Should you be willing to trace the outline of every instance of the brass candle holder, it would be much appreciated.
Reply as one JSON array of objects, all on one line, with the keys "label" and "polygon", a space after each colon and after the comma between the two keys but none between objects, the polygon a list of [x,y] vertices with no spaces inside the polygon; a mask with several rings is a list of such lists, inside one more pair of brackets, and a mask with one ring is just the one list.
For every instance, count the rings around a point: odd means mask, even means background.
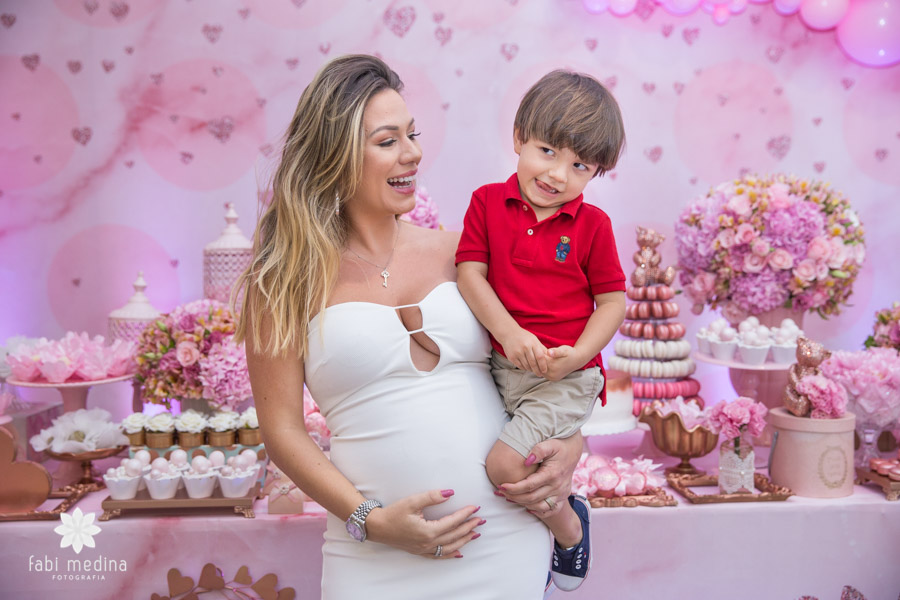
[{"label": "brass candle holder", "polygon": [[691,464],[689,460],[706,455],[716,448],[719,436],[708,429],[700,425],[687,429],[680,414],[674,412],[663,416],[657,411],[655,406],[651,405],[643,410],[639,420],[650,426],[653,441],[659,450],[670,456],[682,459],[678,465],[665,469],[666,474],[674,473],[679,474],[702,474],[705,472],[698,469]]}]

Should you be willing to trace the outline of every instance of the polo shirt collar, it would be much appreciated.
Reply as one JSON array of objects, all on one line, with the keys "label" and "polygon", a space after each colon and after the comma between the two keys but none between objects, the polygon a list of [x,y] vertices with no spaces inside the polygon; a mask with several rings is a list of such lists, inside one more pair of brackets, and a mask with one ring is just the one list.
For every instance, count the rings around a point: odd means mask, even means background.
[{"label": "polo shirt collar", "polygon": [[[505,184],[505,193],[507,200],[514,200],[524,204],[525,202],[520,192],[517,175],[517,173],[513,173]],[[583,193],[576,198],[563,205],[558,211],[558,213],[566,214],[574,218],[579,208],[583,202]]]}]

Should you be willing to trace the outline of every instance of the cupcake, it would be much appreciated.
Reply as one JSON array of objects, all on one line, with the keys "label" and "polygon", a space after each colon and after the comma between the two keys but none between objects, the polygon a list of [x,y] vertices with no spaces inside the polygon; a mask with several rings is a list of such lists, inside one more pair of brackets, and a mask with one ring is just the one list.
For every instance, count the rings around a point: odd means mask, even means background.
[{"label": "cupcake", "polygon": [[239,420],[238,437],[238,442],[243,445],[253,446],[261,444],[261,438],[256,410],[252,405],[242,413]]},{"label": "cupcake", "polygon": [[194,410],[190,409],[181,413],[175,420],[174,425],[178,435],[178,445],[185,448],[192,448],[197,447],[203,444],[205,439],[205,430],[207,426],[207,419],[205,415]]},{"label": "cupcake", "polygon": [[234,466],[230,465],[226,465],[218,469],[218,480],[223,496],[227,498],[238,498],[246,496],[249,492],[256,480],[259,468],[259,465],[255,464],[251,467],[243,466],[233,463]]},{"label": "cupcake", "polygon": [[710,339],[710,330],[703,326],[696,334],[697,347],[699,352],[703,354],[709,355],[711,354]]},{"label": "cupcake", "polygon": [[145,425],[148,419],[148,415],[142,413],[134,413],[125,418],[120,425],[121,428],[129,440],[129,444],[133,446],[143,446],[145,443]]},{"label": "cupcake", "polygon": [[187,493],[190,498],[207,498],[211,496],[215,488],[217,481],[217,474],[212,468],[210,460],[204,456],[196,456],[192,461],[190,467],[182,476]]},{"label": "cupcake", "polygon": [[143,478],[148,490],[149,495],[156,500],[172,499],[176,494],[181,480],[181,475],[174,465],[169,464],[164,458],[158,458],[153,461],[151,471],[148,475],[144,475]]},{"label": "cupcake", "polygon": [[171,447],[174,443],[174,417],[168,412],[161,412],[149,418],[145,424],[146,436],[146,446],[153,448],[166,448]]},{"label": "cupcake", "polygon": [[110,494],[110,498],[114,500],[129,500],[135,497],[140,486],[142,474],[142,464],[136,459],[123,459],[119,467],[115,468],[109,468],[103,476],[103,479]]},{"label": "cupcake", "polygon": [[207,428],[208,445],[221,447],[230,446],[235,443],[235,430],[238,428],[240,416],[235,412],[231,411],[219,411],[209,418]]},{"label": "cupcake", "polygon": [[784,319],[779,327],[772,330],[773,342],[771,349],[773,361],[777,363],[788,364],[796,362],[797,338],[803,335],[803,332],[792,319]]},{"label": "cupcake", "polygon": [[733,328],[727,327],[715,334],[712,333],[709,341],[712,355],[718,360],[729,362],[733,360],[737,346],[737,331]]},{"label": "cupcake", "polygon": [[758,329],[746,331],[740,335],[738,346],[738,351],[742,362],[749,365],[757,366],[765,363],[771,345],[767,330],[763,331]]}]

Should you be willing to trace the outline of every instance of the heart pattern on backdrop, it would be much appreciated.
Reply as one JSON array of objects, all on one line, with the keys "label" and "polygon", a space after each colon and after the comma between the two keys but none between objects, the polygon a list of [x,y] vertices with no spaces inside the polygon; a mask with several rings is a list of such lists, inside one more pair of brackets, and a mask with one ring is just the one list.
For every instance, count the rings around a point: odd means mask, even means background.
[{"label": "heart pattern on backdrop", "polygon": [[661,32],[664,37],[667,38],[670,36],[673,31],[674,28],[672,24],[664,24],[661,28]]},{"label": "heart pattern on backdrop", "polygon": [[440,44],[442,46],[449,42],[451,38],[452,34],[452,28],[437,27],[434,34],[436,39]]},{"label": "heart pattern on backdrop", "polygon": [[654,147],[643,150],[645,155],[651,162],[655,163],[659,161],[662,155],[663,151],[660,146],[654,146]]},{"label": "heart pattern on backdrop", "polygon": [[825,162],[821,161],[820,161],[813,163],[813,167],[816,172],[820,173],[824,170],[825,166]]},{"label": "heart pattern on backdrop", "polygon": [[682,35],[683,39],[688,45],[692,45],[696,41],[699,36],[700,32],[698,28],[687,28],[682,31]]},{"label": "heart pattern on backdrop", "polygon": [[226,116],[222,118],[211,120],[207,122],[207,131],[214,137],[223,144],[227,142],[234,128],[234,122],[230,116]]},{"label": "heart pattern on backdrop", "polygon": [[115,68],[115,62],[111,60],[104,60],[100,63],[103,69],[107,74]]},{"label": "heart pattern on backdrop", "polygon": [[73,139],[80,144],[84,146],[89,142],[92,136],[92,129],[89,127],[85,127],[81,128],[73,128],[71,132]]},{"label": "heart pattern on backdrop", "polygon": [[849,90],[854,85],[855,81],[854,79],[850,78],[843,78],[842,77],[841,82],[842,85],[845,90]]},{"label": "heart pattern on backdrop", "polygon": [[126,18],[130,10],[130,8],[128,4],[124,2],[111,2],[109,8],[110,13],[116,20],[120,22]]},{"label": "heart pattern on backdrop", "polygon": [[97,10],[99,6],[99,2],[96,0],[86,0],[83,2],[83,6],[89,15],[93,15],[96,10]]},{"label": "heart pattern on backdrop", "polygon": [[210,43],[216,43],[220,37],[223,29],[221,25],[216,25],[204,24],[201,30],[203,34]]},{"label": "heart pattern on backdrop", "polygon": [[13,14],[3,13],[5,14],[0,15],[0,22],[3,26],[7,28],[11,28],[15,24],[16,20],[16,16]]},{"label": "heart pattern on backdrop", "polygon": [[780,46],[770,46],[766,51],[766,55],[767,59],[776,64],[781,58],[784,52],[784,48]]},{"label": "heart pattern on backdrop", "polygon": [[396,9],[392,8],[388,8],[383,15],[383,22],[392,33],[402,38],[409,30],[413,24],[416,18],[416,12],[413,6],[404,6]]},{"label": "heart pattern on backdrop", "polygon": [[285,60],[285,63],[289,70],[293,70],[298,66],[299,62],[300,61],[296,58],[290,58]]},{"label": "heart pattern on backdrop", "polygon": [[822,118],[818,117],[812,119],[812,123],[816,126],[820,125],[822,121]]},{"label": "heart pattern on backdrop", "polygon": [[782,160],[787,154],[790,149],[791,143],[791,136],[783,135],[769,139],[766,145],[766,150],[774,157],[778,160]]},{"label": "heart pattern on backdrop", "polygon": [[647,82],[646,82],[641,85],[643,86],[642,87],[643,91],[649,94],[653,93],[655,90],[655,84]]},{"label": "heart pattern on backdrop", "polygon": [[40,56],[37,54],[30,54],[22,57],[22,62],[25,67],[31,71],[35,71],[38,67],[40,63]]},{"label": "heart pattern on backdrop", "polygon": [[593,52],[596,48],[598,43],[596,39],[594,38],[589,38],[585,40],[585,46],[586,46],[588,50]]},{"label": "heart pattern on backdrop", "polygon": [[183,164],[187,165],[191,163],[195,155],[189,152],[183,151],[180,154],[180,159]]},{"label": "heart pattern on backdrop", "polygon": [[606,79],[601,83],[610,90],[612,90],[616,87],[617,83],[617,76],[611,76]]},{"label": "heart pattern on backdrop", "polygon": [[512,61],[518,53],[519,49],[518,44],[503,43],[501,47],[500,51],[507,61]]},{"label": "heart pattern on backdrop", "polygon": [[674,82],[673,85],[674,91],[679,95],[683,92],[684,88],[685,87],[683,83],[679,82]]},{"label": "heart pattern on backdrop", "polygon": [[875,150],[875,158],[880,162],[882,162],[887,158],[888,154],[888,150],[883,148]]}]

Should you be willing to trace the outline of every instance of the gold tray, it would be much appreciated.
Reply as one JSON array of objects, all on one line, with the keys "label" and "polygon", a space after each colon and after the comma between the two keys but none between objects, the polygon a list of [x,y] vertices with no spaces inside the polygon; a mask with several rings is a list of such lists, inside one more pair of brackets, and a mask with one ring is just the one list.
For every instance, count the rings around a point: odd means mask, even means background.
[{"label": "gold tray", "polygon": [[62,499],[61,503],[51,510],[47,511],[35,511],[20,513],[0,513],[0,521],[46,520],[55,520],[60,518],[60,514],[66,512],[78,501],[88,493],[94,491],[91,486],[75,483],[51,492],[47,499]]},{"label": "gold tray", "polygon": [[593,508],[603,508],[634,507],[638,506],[657,507],[675,506],[678,504],[675,499],[660,488],[650,488],[647,494],[637,495],[627,495],[619,497],[608,498],[602,497],[592,497],[588,499]]},{"label": "gold tray", "polygon": [[873,483],[881,487],[888,501],[895,501],[900,499],[900,481],[892,480],[887,476],[878,473],[866,467],[857,467],[856,471],[858,484]]},{"label": "gold tray", "polygon": [[783,501],[795,494],[788,488],[775,485],[765,476],[759,473],[754,473],[754,486],[760,493],[704,494],[698,494],[689,488],[696,487],[703,487],[718,486],[718,477],[714,475],[701,475],[679,474],[672,473],[666,476],[669,486],[680,494],[690,502],[696,504],[736,502]]},{"label": "gold tray", "polygon": [[115,517],[121,516],[123,510],[133,511],[166,510],[179,510],[201,508],[223,508],[232,507],[235,514],[241,514],[246,518],[255,518],[253,504],[260,490],[259,482],[246,495],[239,498],[227,498],[222,496],[220,488],[215,489],[212,496],[208,498],[196,499],[188,497],[185,488],[179,489],[174,498],[162,500],[154,500],[149,496],[149,492],[145,489],[139,491],[134,499],[124,500],[114,500],[109,497],[102,501],[101,505],[104,510],[103,514],[99,517],[99,521],[106,521]]}]

